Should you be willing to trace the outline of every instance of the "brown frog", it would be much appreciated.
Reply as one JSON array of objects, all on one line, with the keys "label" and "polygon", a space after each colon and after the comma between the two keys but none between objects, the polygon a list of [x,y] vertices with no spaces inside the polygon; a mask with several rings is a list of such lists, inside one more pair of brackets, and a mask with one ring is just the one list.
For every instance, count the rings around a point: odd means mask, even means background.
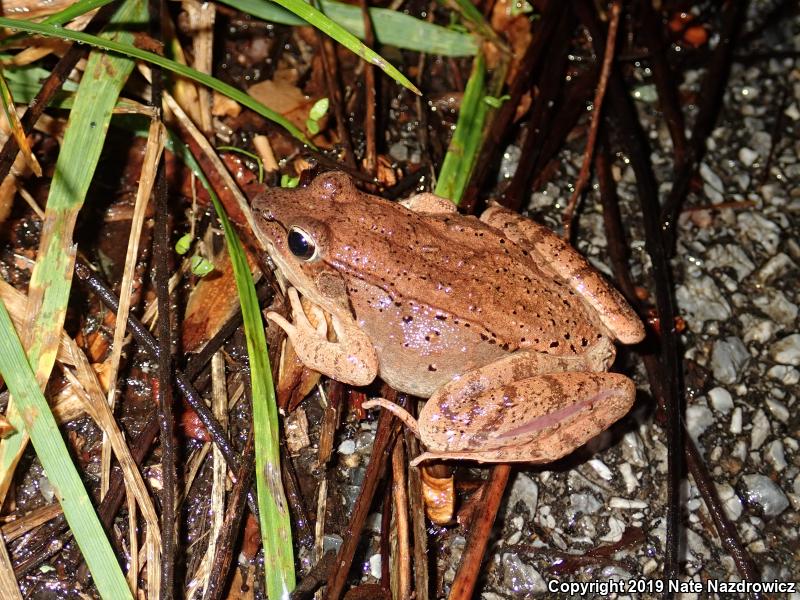
[{"label": "brown frog", "polygon": [[[414,462],[430,459],[467,459],[482,462],[550,462],[567,454],[623,416],[634,402],[635,386],[626,376],[607,372],[615,357],[614,340],[631,345],[644,337],[643,325],[626,301],[585,259],[548,229],[494,203],[478,218],[460,215],[452,203],[431,194],[420,194],[398,204],[360,192],[346,175],[334,172],[319,176],[306,189],[274,189],[253,201],[256,232],[280,273],[288,280],[293,324],[274,312],[267,316],[285,330],[303,364],[350,385],[367,385],[377,376],[399,391],[430,398],[416,420],[396,404],[378,398],[364,405],[390,409],[414,431],[428,450]],[[296,291],[330,315],[337,342],[328,341],[324,317],[311,326]]]}]

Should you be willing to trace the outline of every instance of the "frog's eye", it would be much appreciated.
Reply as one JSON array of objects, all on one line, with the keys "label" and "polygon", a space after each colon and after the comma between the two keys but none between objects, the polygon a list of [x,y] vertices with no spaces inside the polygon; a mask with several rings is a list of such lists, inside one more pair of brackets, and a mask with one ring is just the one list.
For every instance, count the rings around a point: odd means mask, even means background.
[{"label": "frog's eye", "polygon": [[309,261],[317,257],[317,247],[312,237],[305,231],[297,227],[293,227],[289,230],[287,238],[288,246],[293,255],[303,260]]}]

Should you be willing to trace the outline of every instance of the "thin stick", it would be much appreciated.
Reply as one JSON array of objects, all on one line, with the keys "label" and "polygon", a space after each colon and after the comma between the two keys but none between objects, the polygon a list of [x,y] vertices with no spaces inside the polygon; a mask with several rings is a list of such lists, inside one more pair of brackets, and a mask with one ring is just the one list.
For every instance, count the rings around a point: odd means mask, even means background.
[{"label": "thin stick", "polygon": [[576,184],[563,215],[563,239],[569,243],[575,211],[579,199],[588,181],[595,147],[598,129],[601,118],[603,102],[613,59],[616,42],[616,37],[621,11],[620,1],[616,0],[611,7],[609,24],[602,67],[593,103],[593,113],[582,164]]},{"label": "thin stick", "polygon": [[472,600],[476,584],[481,572],[480,568],[487,547],[490,534],[507,484],[511,469],[509,464],[497,464],[492,469],[490,478],[484,488],[480,508],[476,510],[476,517],[472,524],[466,546],[452,585],[449,600]]},{"label": "thin stick", "polygon": [[374,495],[389,458],[389,450],[398,431],[399,423],[389,411],[381,411],[378,423],[373,449],[365,475],[364,483],[355,504],[350,521],[345,531],[342,535],[344,541],[337,556],[335,566],[328,580],[327,600],[337,600],[341,598],[351,565],[360,539],[360,535],[366,521]]},{"label": "thin stick", "polygon": [[[365,153],[363,161],[364,169],[371,175],[375,175],[376,161],[376,148],[375,81],[374,66],[365,60],[364,65],[365,105],[364,125],[365,137]],[[371,49],[374,45],[374,36],[372,22],[369,13],[367,0],[359,0],[364,23],[365,37],[364,43]]]},{"label": "thin stick", "polygon": [[392,455],[392,466],[393,478],[392,493],[394,504],[394,511],[397,534],[396,558],[393,562],[398,566],[396,590],[396,597],[400,600],[409,600],[411,592],[411,565],[409,548],[408,499],[406,470],[407,466],[406,455],[402,438],[397,438]]}]

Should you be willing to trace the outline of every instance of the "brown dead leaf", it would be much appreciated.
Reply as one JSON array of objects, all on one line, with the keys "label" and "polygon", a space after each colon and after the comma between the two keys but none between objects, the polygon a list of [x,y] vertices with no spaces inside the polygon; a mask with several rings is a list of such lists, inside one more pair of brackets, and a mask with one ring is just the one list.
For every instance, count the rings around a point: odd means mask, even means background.
[{"label": "brown dead leaf", "polygon": [[[212,261],[215,267],[215,272],[199,280],[189,296],[184,324],[182,341],[184,349],[189,352],[198,352],[238,310],[239,302],[231,263],[227,251],[223,248]],[[251,270],[256,270],[256,262],[247,250],[245,251]]]},{"label": "brown dead leaf", "polygon": [[[306,123],[310,109],[319,98],[310,97],[294,84],[282,79],[276,79],[259,82],[248,89],[248,94],[269,108],[285,117],[298,128],[305,131]],[[320,130],[324,129],[324,122],[320,122]]]},{"label": "brown dead leaf", "polygon": [[491,17],[491,25],[493,29],[503,35],[509,44],[512,58],[506,80],[510,82],[514,80],[521,60],[532,38],[530,17],[524,13],[513,14],[512,9],[516,0],[498,0],[494,6]]}]

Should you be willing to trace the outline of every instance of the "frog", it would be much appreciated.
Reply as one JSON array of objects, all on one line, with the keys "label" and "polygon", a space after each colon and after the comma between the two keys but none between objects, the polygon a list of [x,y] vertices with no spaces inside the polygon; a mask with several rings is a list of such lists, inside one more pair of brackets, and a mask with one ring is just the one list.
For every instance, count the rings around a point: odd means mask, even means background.
[{"label": "frog", "polygon": [[[492,202],[479,217],[460,214],[452,201],[424,192],[397,203],[359,190],[349,176],[338,171],[319,174],[306,188],[273,188],[254,199],[252,206],[256,235],[286,287],[292,321],[273,311],[266,317],[284,330],[304,366],[352,386],[366,386],[378,377],[397,391],[428,399],[416,419],[398,404],[379,397],[364,403],[364,408],[382,407],[397,416],[420,440],[425,449],[411,464],[432,460],[465,460],[483,463],[549,463],[567,455],[616,422],[630,410],[636,395],[635,383],[624,374],[609,372],[616,355],[615,343],[636,344],[645,337],[644,325],[626,299],[576,250],[545,226]],[[299,297],[307,299],[308,315]]]}]

